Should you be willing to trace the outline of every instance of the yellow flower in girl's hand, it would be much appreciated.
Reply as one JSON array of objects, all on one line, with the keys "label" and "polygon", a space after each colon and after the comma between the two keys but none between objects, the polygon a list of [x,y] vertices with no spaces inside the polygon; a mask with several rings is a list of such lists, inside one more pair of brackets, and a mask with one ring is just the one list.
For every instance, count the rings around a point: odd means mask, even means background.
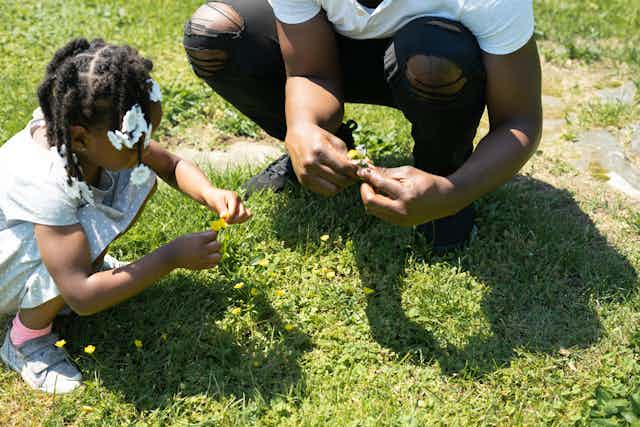
[{"label": "yellow flower in girl's hand", "polygon": [[96,349],[95,346],[91,345],[89,345],[84,348],[84,352],[90,355],[94,353]]},{"label": "yellow flower in girl's hand", "polygon": [[221,218],[219,219],[211,222],[210,225],[212,231],[217,232],[227,227],[227,223],[225,219]]},{"label": "yellow flower in girl's hand", "polygon": [[55,343],[55,346],[59,348],[63,348],[66,344],[67,343],[66,340],[62,339]]}]

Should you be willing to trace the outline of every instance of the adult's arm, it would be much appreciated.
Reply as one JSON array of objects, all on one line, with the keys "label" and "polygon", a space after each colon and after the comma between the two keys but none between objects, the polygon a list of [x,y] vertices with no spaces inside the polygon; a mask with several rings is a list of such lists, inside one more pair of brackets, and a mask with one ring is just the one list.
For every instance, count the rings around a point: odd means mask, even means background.
[{"label": "adult's arm", "polygon": [[321,12],[309,21],[299,24],[287,24],[277,21],[277,29],[287,74],[286,93],[286,106],[287,134],[285,143],[292,160],[293,166],[300,182],[311,190],[327,196],[332,195],[354,182],[356,178],[356,168],[350,161],[346,154],[347,148],[343,141],[333,135],[342,122],[344,111],[342,83],[335,32],[322,11]]},{"label": "adult's arm", "polygon": [[361,195],[366,208],[370,213],[395,224],[409,226],[418,224],[453,214],[488,192],[492,191],[512,178],[530,158],[539,144],[542,128],[541,87],[541,76],[540,63],[535,41],[533,37],[526,45],[514,53],[502,56],[485,53],[484,60],[487,76],[486,96],[490,122],[490,132],[481,141],[472,155],[459,170],[447,177],[436,176],[411,167],[392,169],[373,168],[360,170],[359,174],[365,181],[361,187]]}]

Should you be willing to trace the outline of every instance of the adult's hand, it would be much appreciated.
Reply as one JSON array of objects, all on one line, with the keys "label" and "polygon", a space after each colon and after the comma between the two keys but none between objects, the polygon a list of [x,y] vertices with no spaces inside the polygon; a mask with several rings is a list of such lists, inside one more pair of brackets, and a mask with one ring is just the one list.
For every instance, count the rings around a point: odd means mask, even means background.
[{"label": "adult's hand", "polygon": [[294,170],[301,184],[310,190],[325,196],[333,195],[357,181],[357,166],[348,158],[346,144],[340,139],[317,125],[306,124],[298,126],[289,129],[285,142],[288,151],[291,158]]},{"label": "adult's hand", "polygon": [[412,226],[454,214],[465,206],[459,206],[454,196],[454,186],[447,178],[431,174],[409,166],[387,169],[374,166],[360,169],[357,174],[363,181],[360,189],[362,201],[368,213],[393,224],[404,226]]}]

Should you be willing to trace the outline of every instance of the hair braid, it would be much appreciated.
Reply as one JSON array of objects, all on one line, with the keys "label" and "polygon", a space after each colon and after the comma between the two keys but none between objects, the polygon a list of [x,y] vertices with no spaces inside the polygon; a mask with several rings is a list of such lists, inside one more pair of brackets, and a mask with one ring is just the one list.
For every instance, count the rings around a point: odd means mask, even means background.
[{"label": "hair braid", "polygon": [[95,39],[89,42],[85,39],[74,39],[57,52],[47,67],[45,77],[38,89],[39,103],[44,115],[47,126],[47,138],[51,146],[55,146],[60,154],[66,161],[66,168],[70,184],[73,178],[83,180],[82,170],[77,158],[72,149],[71,127],[75,125],[90,126],[105,124],[111,129],[119,129],[123,115],[134,105],[139,104],[148,121],[150,120],[150,101],[148,95],[149,85],[147,81],[153,66],[152,62],[140,56],[136,50],[128,46],[107,45],[102,39]]}]

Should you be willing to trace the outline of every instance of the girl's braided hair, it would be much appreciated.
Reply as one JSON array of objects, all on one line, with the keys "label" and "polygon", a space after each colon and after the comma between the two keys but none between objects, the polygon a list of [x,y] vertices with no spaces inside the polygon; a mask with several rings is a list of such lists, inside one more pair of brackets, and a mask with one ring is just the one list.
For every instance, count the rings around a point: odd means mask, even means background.
[{"label": "girl's braided hair", "polygon": [[82,38],[73,40],[57,51],[47,68],[45,77],[38,89],[39,104],[43,112],[46,124],[46,134],[49,144],[56,147],[59,154],[66,159],[66,169],[70,186],[73,178],[83,181],[84,177],[76,156],[72,153],[70,128],[74,125],[81,125],[87,127],[98,124],[107,126],[109,130],[121,128],[122,117],[135,103],[139,104],[147,120],[150,121],[149,74],[154,64],[149,60],[140,56],[136,50],[126,45],[120,46],[108,44],[101,39],[95,39],[90,42]]}]

